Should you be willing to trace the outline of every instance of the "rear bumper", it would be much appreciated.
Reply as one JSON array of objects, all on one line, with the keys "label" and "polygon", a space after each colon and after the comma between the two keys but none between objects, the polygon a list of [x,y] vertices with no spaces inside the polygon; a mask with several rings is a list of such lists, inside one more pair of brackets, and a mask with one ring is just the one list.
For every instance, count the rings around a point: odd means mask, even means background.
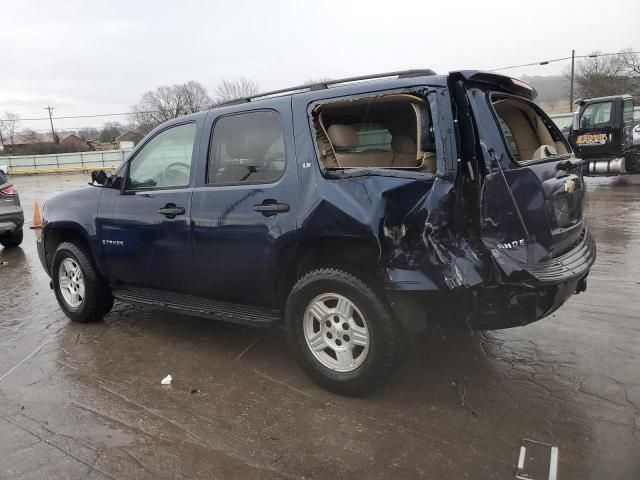
[{"label": "rear bumper", "polygon": [[16,209],[10,212],[0,213],[0,235],[5,233],[10,232],[22,227],[24,223],[24,215],[22,210],[19,206]]},{"label": "rear bumper", "polygon": [[[548,261],[531,264],[521,262],[497,250],[492,251],[493,256],[500,268],[508,277],[512,277],[520,275],[523,284],[534,286],[549,286],[558,285],[585,277],[588,273],[596,258],[596,246],[593,238],[589,231],[585,228],[579,242],[569,251]],[[527,281],[526,276],[530,277]]]},{"label": "rear bumper", "polygon": [[430,282],[428,276],[419,270],[405,271],[386,282],[386,293],[395,317],[406,330],[413,333],[423,330],[432,322],[446,325],[484,330],[501,329],[526,325],[550,315],[573,295],[586,289],[586,278],[596,258],[595,241],[586,229],[578,244],[570,251],[549,261],[532,265],[519,262],[499,252],[494,252],[494,258],[505,274],[501,282],[485,282],[472,286],[447,289],[438,286],[436,282]]}]

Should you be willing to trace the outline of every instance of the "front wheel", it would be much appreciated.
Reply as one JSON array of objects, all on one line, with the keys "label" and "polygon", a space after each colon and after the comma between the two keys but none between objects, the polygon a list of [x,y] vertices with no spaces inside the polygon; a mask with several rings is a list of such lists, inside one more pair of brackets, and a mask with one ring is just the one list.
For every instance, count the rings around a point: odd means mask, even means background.
[{"label": "front wheel", "polygon": [[56,250],[52,263],[51,276],[56,297],[61,308],[68,318],[76,322],[91,322],[101,320],[112,308],[114,299],[107,285],[97,271],[89,253],[82,247],[70,242],[65,242],[60,244]]},{"label": "front wheel", "polygon": [[375,292],[373,285],[350,273],[335,268],[326,268],[312,271],[300,279],[293,288],[288,300],[285,314],[289,329],[290,341],[296,352],[301,365],[308,375],[324,388],[343,395],[358,395],[370,392],[378,388],[387,380],[393,369],[401,335],[385,304]]}]

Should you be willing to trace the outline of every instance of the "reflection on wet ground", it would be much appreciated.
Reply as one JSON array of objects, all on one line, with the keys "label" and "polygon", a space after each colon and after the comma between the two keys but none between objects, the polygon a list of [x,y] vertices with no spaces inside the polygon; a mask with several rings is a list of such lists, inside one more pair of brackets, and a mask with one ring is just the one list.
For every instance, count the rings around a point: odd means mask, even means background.
[{"label": "reflection on wet ground", "polygon": [[[301,373],[287,349],[283,330],[256,330],[161,312],[148,312],[119,303],[103,323],[87,325],[70,324],[59,309],[37,258],[33,231],[27,231],[22,248],[0,253],[0,305],[0,477],[5,478],[420,478],[514,478],[520,442],[528,438],[559,446],[559,479],[627,479],[640,477],[640,376],[637,371],[640,358],[640,177],[616,179],[588,179],[588,222],[598,242],[599,257],[590,277],[588,292],[574,297],[553,316],[528,327],[494,332],[473,333],[437,328],[416,340],[416,345],[385,390],[363,399],[340,398],[315,386]],[[86,175],[16,177],[27,219],[32,217],[31,203],[86,182]],[[171,386],[160,386],[160,380],[169,373],[175,379]]]}]

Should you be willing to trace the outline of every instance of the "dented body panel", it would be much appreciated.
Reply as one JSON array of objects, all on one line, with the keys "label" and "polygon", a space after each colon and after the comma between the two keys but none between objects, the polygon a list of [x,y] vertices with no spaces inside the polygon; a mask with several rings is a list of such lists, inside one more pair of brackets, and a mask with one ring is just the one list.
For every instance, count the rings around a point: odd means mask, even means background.
[{"label": "dented body panel", "polygon": [[[378,259],[377,271],[395,313],[407,328],[420,331],[430,321],[453,323],[479,328],[502,328],[526,324],[544,317],[556,309],[575,291],[584,288],[586,275],[595,258],[595,246],[582,221],[584,186],[578,162],[569,154],[560,162],[546,162],[520,169],[510,162],[480,85],[489,81],[492,76],[474,77],[475,72],[464,72],[460,75],[467,83],[469,97],[477,96],[470,109],[481,136],[477,140],[482,154],[476,158],[476,171],[484,177],[480,183],[479,199],[480,207],[476,233],[459,227],[469,213],[460,210],[459,176],[463,153],[456,143],[456,136],[471,133],[455,131],[456,121],[452,107],[452,96],[447,83],[408,88],[411,93],[423,95],[429,102],[433,115],[439,170],[433,175],[371,169],[323,171],[312,136],[306,134],[312,110],[318,104],[313,95],[294,97],[295,126],[306,132],[296,132],[296,148],[303,158],[315,157],[309,168],[301,169],[300,238],[344,235],[363,238],[376,247]],[[554,214],[559,205],[569,210],[571,215],[558,225]],[[354,101],[365,95],[385,95],[379,91],[352,95]],[[491,155],[499,159],[501,169],[497,171]],[[522,88],[518,86],[507,93],[522,93]],[[342,97],[328,101],[348,101]]]},{"label": "dented body panel", "polygon": [[[214,109],[198,119],[204,126],[198,131],[195,167],[189,186],[191,198],[187,208],[195,218],[184,224],[194,244],[182,243],[183,253],[199,269],[198,292],[184,282],[181,288],[224,301],[283,310],[294,282],[309,269],[330,266],[352,269],[372,277],[399,322],[409,333],[424,330],[431,321],[477,328],[503,328],[527,324],[553,312],[573,293],[585,290],[587,274],[595,258],[595,246],[582,220],[584,186],[579,166],[572,153],[528,164],[518,164],[511,159],[491,108],[490,93],[495,91],[529,101],[536,93],[525,84],[498,75],[465,70],[445,76],[419,75],[301,92]],[[416,98],[430,111],[430,122],[419,116],[417,137],[432,140],[437,158],[435,171],[395,168],[330,168],[322,162],[323,141],[314,115],[320,105],[380,100],[386,97]],[[277,181],[267,185],[211,187],[205,184],[210,137],[214,118],[255,110],[279,110],[285,131],[286,173]],[[206,220],[218,206],[224,212],[229,234],[221,240],[220,221],[213,230]],[[253,204],[262,199],[288,207],[280,212],[259,214]],[[233,245],[233,258],[219,249],[215,252],[224,262],[207,254],[214,246],[206,238],[217,239],[219,245]],[[248,231],[260,236],[250,252],[241,252]],[[84,235],[93,250],[100,251],[93,225]],[[122,185],[127,174],[126,162],[116,173],[115,185]],[[243,288],[256,262],[266,267]],[[98,254],[96,258],[102,272],[110,259]],[[207,277],[222,263],[225,267],[216,280]],[[210,290],[210,286],[224,284],[225,296]],[[47,207],[47,215],[60,216]]]}]

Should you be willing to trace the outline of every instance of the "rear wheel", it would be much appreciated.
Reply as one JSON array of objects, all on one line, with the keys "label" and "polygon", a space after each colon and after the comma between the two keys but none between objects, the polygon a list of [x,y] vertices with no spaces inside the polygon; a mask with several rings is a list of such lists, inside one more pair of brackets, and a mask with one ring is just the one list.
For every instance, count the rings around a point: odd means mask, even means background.
[{"label": "rear wheel", "polygon": [[98,273],[89,253],[82,247],[70,242],[64,242],[57,247],[52,264],[51,274],[55,295],[62,310],[72,321],[81,322],[91,322],[101,320],[111,309],[114,301],[108,286]]},{"label": "rear wheel", "polygon": [[0,237],[0,243],[3,247],[7,248],[11,248],[19,246],[23,240],[23,228],[19,228],[15,230],[4,235]]},{"label": "rear wheel", "polygon": [[340,394],[357,395],[370,392],[378,388],[387,380],[393,369],[397,354],[400,333],[387,308],[371,284],[355,275],[338,269],[328,268],[313,271],[301,278],[293,288],[287,303],[286,316],[291,342],[306,373],[323,387]]}]

